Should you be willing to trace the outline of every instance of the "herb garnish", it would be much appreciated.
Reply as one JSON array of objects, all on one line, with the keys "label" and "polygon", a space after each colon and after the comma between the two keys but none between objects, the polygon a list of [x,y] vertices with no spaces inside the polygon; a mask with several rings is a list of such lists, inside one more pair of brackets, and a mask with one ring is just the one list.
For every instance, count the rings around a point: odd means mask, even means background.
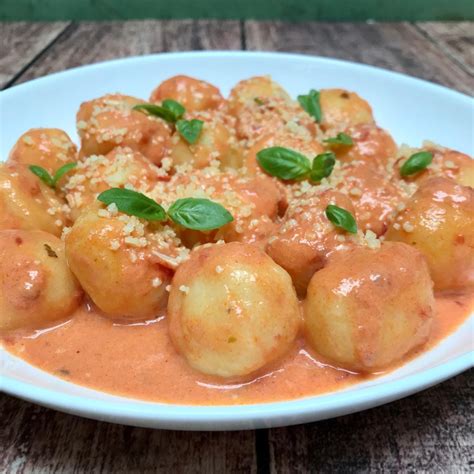
[{"label": "herb garnish", "polygon": [[405,161],[400,170],[401,177],[408,176],[416,173],[424,169],[432,162],[433,158],[433,153],[426,151],[422,151],[416,153],[412,155]]},{"label": "herb garnish", "polygon": [[326,208],[325,213],[328,219],[337,227],[339,227],[351,233],[357,233],[357,226],[356,221],[354,217],[351,213],[346,210],[335,205],[330,204]]},{"label": "herb garnish", "polygon": [[187,110],[180,103],[171,99],[167,99],[163,101],[161,106],[156,104],[139,104],[133,107],[133,110],[144,112],[150,115],[158,117],[176,126],[176,129],[183,139],[192,144],[196,143],[201,133],[204,123],[203,121],[198,119],[186,120],[182,118]]},{"label": "herb garnish", "polygon": [[260,166],[269,174],[277,177],[283,180],[288,180],[301,179],[307,177],[311,170],[311,164],[308,158],[301,154],[291,149],[275,146],[277,147],[271,147],[261,150],[257,153],[257,160]]},{"label": "herb garnish", "polygon": [[118,188],[112,188],[100,194],[97,199],[107,205],[114,203],[121,212],[132,215],[151,221],[163,221],[169,218],[176,223],[187,228],[197,230],[209,230],[216,229],[234,220],[232,215],[221,205],[208,199],[198,198],[185,198],[175,201],[166,212],[162,206],[153,200],[138,192],[126,189]]},{"label": "herb garnish", "polygon": [[166,213],[162,206],[153,200],[141,193],[132,190],[119,188],[112,188],[101,193],[97,198],[100,201],[107,205],[114,203],[121,212],[139,217],[151,221],[162,221],[166,219]]},{"label": "herb garnish", "polygon": [[316,156],[313,161],[311,170],[310,174],[310,178],[312,181],[319,182],[324,178],[329,176],[332,172],[336,162],[336,158],[334,152],[326,152]]},{"label": "herb garnish", "polygon": [[326,143],[333,145],[342,145],[349,146],[353,145],[353,141],[351,137],[348,135],[342,132],[340,132],[334,137],[323,140]]},{"label": "herb garnish", "polygon": [[333,152],[328,152],[317,155],[312,162],[305,156],[293,150],[282,147],[271,147],[259,151],[257,154],[257,161],[264,171],[271,175],[279,178],[283,180],[296,180],[309,178],[313,181],[317,182],[331,174],[335,164],[335,156]]},{"label": "herb garnish", "polygon": [[320,92],[313,89],[306,95],[300,95],[296,98],[300,104],[305,111],[314,118],[316,122],[320,123],[322,119],[322,113],[320,103]]},{"label": "herb garnish", "polygon": [[190,229],[199,230],[209,230],[216,229],[234,220],[232,215],[221,205],[208,199],[200,198],[185,198],[178,200],[172,204],[168,210],[169,217],[176,223]]},{"label": "herb garnish", "polygon": [[170,123],[175,123],[182,118],[185,112],[185,108],[179,103],[171,99],[167,99],[163,101],[161,106],[156,104],[145,103],[136,105],[131,109],[138,111],[147,113],[150,115],[158,117]]},{"label": "herb garnish", "polygon": [[176,128],[178,132],[188,143],[193,144],[197,141],[201,133],[204,124],[205,123],[201,120],[196,119],[188,120],[181,119],[176,122]]},{"label": "herb garnish", "polygon": [[45,184],[54,189],[56,186],[58,181],[68,172],[77,166],[77,163],[73,162],[65,164],[61,167],[51,176],[48,171],[40,166],[34,165],[29,165],[29,170],[43,181]]}]

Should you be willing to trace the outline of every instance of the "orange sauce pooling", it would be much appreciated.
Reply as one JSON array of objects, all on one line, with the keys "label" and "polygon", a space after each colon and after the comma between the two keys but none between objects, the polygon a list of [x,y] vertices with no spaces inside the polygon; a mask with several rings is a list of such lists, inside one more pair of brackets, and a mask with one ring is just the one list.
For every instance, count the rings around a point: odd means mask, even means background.
[{"label": "orange sauce pooling", "polygon": [[[71,320],[57,327],[41,331],[24,332],[3,336],[1,340],[8,351],[35,366],[68,381],[102,391],[128,397],[167,403],[205,405],[261,403],[293,399],[334,391],[375,376],[353,373],[327,365],[311,353],[302,340],[298,341],[293,351],[273,369],[250,381],[243,383],[227,382],[195,372],[174,349],[170,342],[164,317],[146,323],[134,324],[117,324],[84,307],[78,311]],[[411,358],[432,347],[458,327],[473,310],[474,296],[470,294],[438,295],[436,316],[430,339],[423,347],[410,354]]]}]

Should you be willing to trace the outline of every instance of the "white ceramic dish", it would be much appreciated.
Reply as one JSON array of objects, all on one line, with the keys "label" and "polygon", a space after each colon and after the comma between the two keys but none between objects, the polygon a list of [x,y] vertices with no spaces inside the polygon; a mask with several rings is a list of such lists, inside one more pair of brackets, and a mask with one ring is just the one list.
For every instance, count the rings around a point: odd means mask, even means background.
[{"label": "white ceramic dish", "polygon": [[[5,159],[18,136],[31,127],[59,127],[75,137],[75,114],[81,102],[108,92],[117,91],[146,98],[154,86],[167,77],[183,73],[201,78],[217,84],[225,94],[238,80],[255,75],[270,74],[294,96],[311,88],[341,87],[356,91],[370,102],[380,125],[390,130],[397,141],[418,145],[426,138],[468,153],[473,154],[473,102],[467,96],[421,80],[363,65],[322,58],[284,54],[231,52],[192,52],[131,58],[83,67],[52,75],[12,88],[0,94],[0,159]],[[147,427],[195,430],[226,430],[280,426],[319,420],[362,410],[401,398],[440,382],[473,366],[474,314],[461,327],[436,347],[390,374],[334,393],[285,402],[238,406],[182,406],[146,402],[114,396],[68,383],[33,367],[1,350],[1,389],[8,393],[50,407],[91,418]]]}]

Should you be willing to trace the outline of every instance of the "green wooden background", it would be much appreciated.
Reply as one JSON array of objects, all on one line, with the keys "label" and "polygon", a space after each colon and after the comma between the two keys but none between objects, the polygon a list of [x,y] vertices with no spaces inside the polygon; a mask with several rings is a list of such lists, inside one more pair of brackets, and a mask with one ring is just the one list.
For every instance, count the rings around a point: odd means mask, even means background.
[{"label": "green wooden background", "polygon": [[474,0],[0,0],[0,20],[6,21],[31,20],[114,20],[156,18],[161,19],[184,18],[253,19],[310,20],[343,21],[364,21],[370,19],[381,21],[422,20],[474,20]]}]

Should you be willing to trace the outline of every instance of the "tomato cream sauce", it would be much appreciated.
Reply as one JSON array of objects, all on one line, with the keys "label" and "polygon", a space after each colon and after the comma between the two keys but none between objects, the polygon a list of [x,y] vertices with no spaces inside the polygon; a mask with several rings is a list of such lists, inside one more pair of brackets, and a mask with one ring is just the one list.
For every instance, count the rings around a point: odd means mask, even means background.
[{"label": "tomato cream sauce", "polygon": [[[10,353],[41,369],[70,382],[117,395],[151,401],[179,404],[210,405],[231,404],[247,404],[287,400],[334,391],[382,374],[370,375],[358,374],[330,366],[306,347],[303,340],[299,340],[294,349],[285,359],[263,373],[249,381],[227,381],[203,375],[193,370],[175,350],[170,341],[165,317],[142,323],[120,324],[103,317],[89,307],[84,307],[77,311],[71,320],[52,328],[28,332],[24,331],[2,336],[2,343]],[[429,349],[457,328],[474,309],[474,294],[451,294],[437,296],[437,309],[430,339],[425,345],[405,358],[402,363]]]}]

